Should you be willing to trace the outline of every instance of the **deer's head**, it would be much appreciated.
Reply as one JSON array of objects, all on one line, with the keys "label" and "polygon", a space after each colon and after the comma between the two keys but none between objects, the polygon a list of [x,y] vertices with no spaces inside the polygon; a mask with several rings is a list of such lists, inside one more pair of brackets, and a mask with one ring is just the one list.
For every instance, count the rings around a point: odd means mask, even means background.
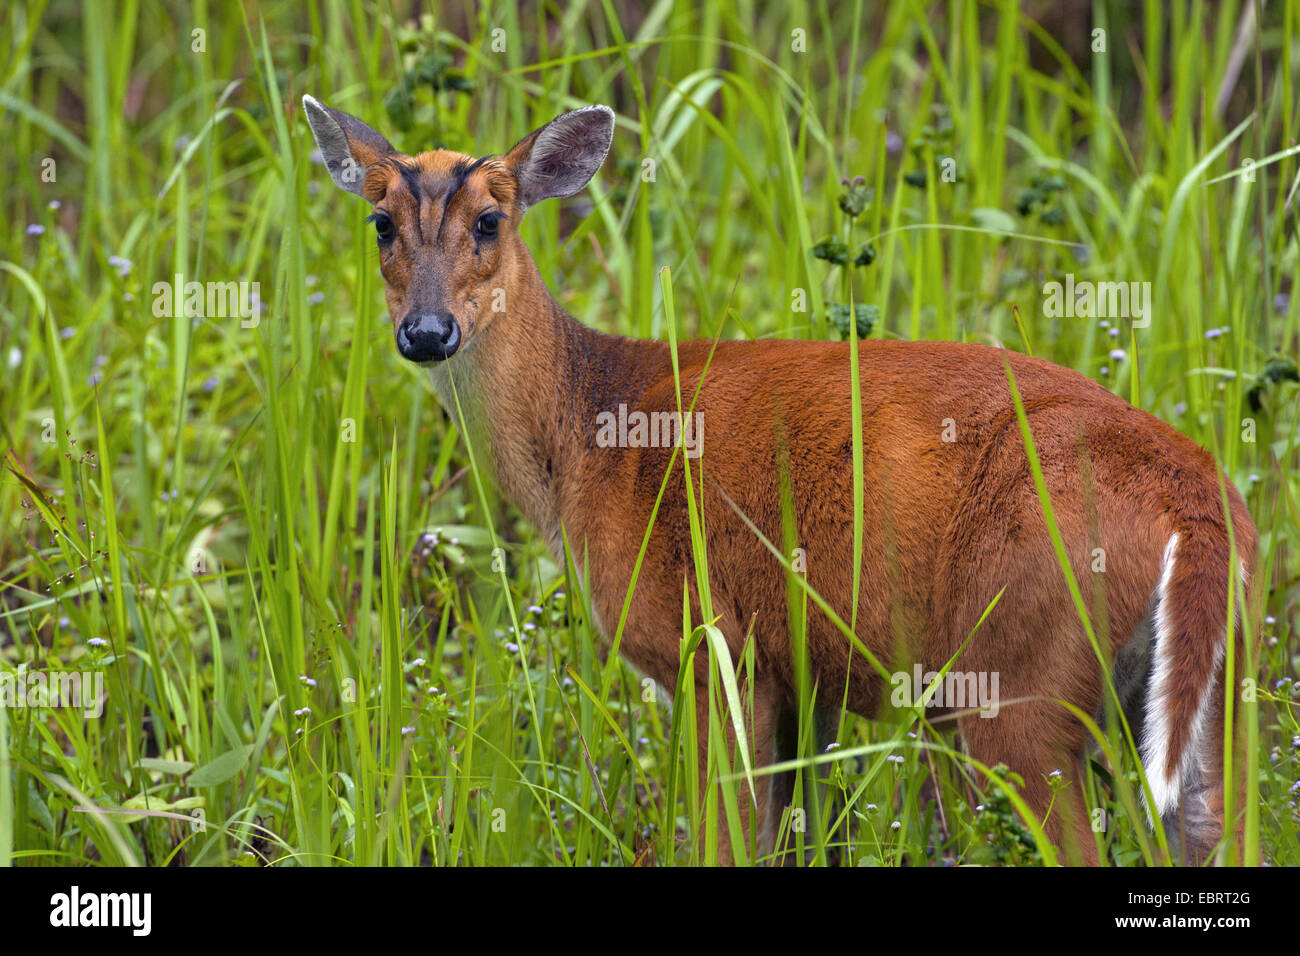
[{"label": "deer's head", "polygon": [[441,149],[410,156],[397,152],[386,139],[359,120],[304,95],[305,114],[335,185],[370,202],[386,296],[400,354],[422,365],[448,359],[509,309],[507,293],[535,267],[517,231],[526,209],[547,198],[572,196],[582,189],[601,166],[612,141],[614,114],[607,106],[592,106],[565,113],[522,139],[504,155],[478,157]]}]

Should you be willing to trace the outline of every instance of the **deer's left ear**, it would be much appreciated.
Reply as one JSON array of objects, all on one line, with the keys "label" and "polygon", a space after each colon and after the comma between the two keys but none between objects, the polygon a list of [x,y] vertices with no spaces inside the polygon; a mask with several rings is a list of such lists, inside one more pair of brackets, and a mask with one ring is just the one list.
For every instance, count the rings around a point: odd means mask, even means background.
[{"label": "deer's left ear", "polygon": [[608,106],[594,105],[565,113],[531,133],[514,146],[505,157],[505,162],[514,172],[520,187],[521,204],[524,210],[547,198],[572,196],[585,187],[603,163],[612,142],[615,114]]},{"label": "deer's left ear", "polygon": [[309,95],[303,95],[304,111],[327,168],[335,184],[344,190],[364,197],[363,186],[367,168],[374,163],[396,152],[386,139],[359,120],[345,113],[329,108]]}]

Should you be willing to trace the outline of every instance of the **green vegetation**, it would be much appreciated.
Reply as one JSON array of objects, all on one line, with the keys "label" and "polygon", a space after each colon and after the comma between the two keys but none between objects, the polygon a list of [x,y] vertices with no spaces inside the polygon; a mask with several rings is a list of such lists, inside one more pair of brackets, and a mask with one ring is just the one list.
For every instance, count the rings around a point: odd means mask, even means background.
[{"label": "green vegetation", "polygon": [[[1088,374],[1211,449],[1246,498],[1259,529],[1268,590],[1260,656],[1234,665],[1259,683],[1236,717],[1246,740],[1246,852],[1296,865],[1300,758],[1297,349],[1300,341],[1297,71],[1300,1],[1278,0],[1238,45],[1243,2],[1065,3],[1053,22],[1034,22],[1015,2],[896,2],[463,4],[415,23],[388,3],[238,4],[18,0],[0,14],[5,222],[0,238],[0,671],[102,670],[104,715],[87,720],[79,710],[0,707],[0,864],[681,864],[712,859],[695,834],[734,818],[742,763],[718,749],[719,780],[698,795],[689,732],[616,657],[607,662],[584,598],[581,568],[566,576],[515,511],[496,501],[422,373],[395,354],[367,209],[329,184],[298,102],[305,91],[366,120],[400,148],[499,152],[565,108],[607,102],[620,114],[611,160],[581,198],[534,208],[521,228],[549,286],[567,310],[597,328],[645,337],[890,337],[1002,342]],[[786,822],[812,861],[850,865],[1037,864],[1055,857],[1006,776],[969,765],[947,726],[911,709],[884,723],[843,718],[836,748],[800,767],[827,782],[819,804]],[[1113,731],[1086,786],[1107,825],[1096,835],[1111,865],[1160,862],[1159,838],[1146,831],[1136,762]],[[1048,313],[1043,286],[1069,274],[1081,281],[1150,282],[1150,325]],[[248,310],[189,317],[174,276],[221,286]],[[687,625],[683,653],[707,653],[713,635]],[[715,727],[734,719],[720,666]],[[818,611],[803,593],[790,600],[796,616]]]}]

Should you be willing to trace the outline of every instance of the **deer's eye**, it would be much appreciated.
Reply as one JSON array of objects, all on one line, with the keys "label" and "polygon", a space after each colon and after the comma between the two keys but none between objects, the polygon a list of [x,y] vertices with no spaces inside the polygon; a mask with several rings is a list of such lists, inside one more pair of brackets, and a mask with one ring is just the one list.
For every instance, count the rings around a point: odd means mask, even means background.
[{"label": "deer's eye", "polygon": [[375,227],[378,240],[380,244],[387,244],[393,241],[395,237],[395,228],[391,219],[385,214],[381,212],[376,212],[367,218],[367,221],[373,222]]},{"label": "deer's eye", "polygon": [[499,210],[480,214],[476,220],[474,230],[476,237],[482,239],[493,239],[497,237],[499,220],[505,216]]}]

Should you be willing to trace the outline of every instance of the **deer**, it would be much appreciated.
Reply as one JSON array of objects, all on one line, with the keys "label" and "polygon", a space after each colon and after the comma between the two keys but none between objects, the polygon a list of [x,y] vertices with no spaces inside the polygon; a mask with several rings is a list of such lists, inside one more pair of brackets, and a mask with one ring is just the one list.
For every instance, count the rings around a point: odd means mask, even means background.
[{"label": "deer", "polygon": [[[1091,742],[1079,714],[1103,715],[1108,680],[1133,733],[1147,785],[1141,792],[1150,825],[1159,816],[1178,859],[1201,864],[1225,843],[1224,717],[1235,696],[1224,675],[1228,634],[1240,649],[1256,560],[1257,533],[1241,496],[1208,452],[1167,424],[1074,370],[994,345],[865,337],[857,342],[863,499],[859,575],[854,576],[854,439],[850,343],[806,340],[692,340],[671,344],[602,333],[570,316],[550,293],[518,229],[531,206],[579,194],[601,168],[614,140],[615,112],[599,104],[568,111],[531,132],[504,153],[477,157],[441,148],[406,156],[359,119],[305,96],[302,107],[332,182],[368,203],[398,354],[427,370],[442,406],[486,447],[489,476],[561,561],[565,546],[588,572],[591,609],[605,642],[619,619],[644,537],[645,557],[628,605],[619,654],[663,688],[679,678],[685,582],[696,581],[682,453],[694,454],[712,614],[733,661],[753,641],[748,737],[757,766],[793,759],[790,727],[798,696],[787,603],[791,565],[774,549],[787,515],[806,554],[805,584],[834,614],[812,607],[805,627],[808,680],[835,705],[871,719],[885,706],[890,685],[866,660],[916,662],[935,674],[954,658],[965,673],[997,675],[1001,707],[936,710],[954,720],[964,752],[984,767],[1006,766],[1024,779],[1023,799],[1074,863],[1100,862],[1081,785]],[[770,847],[791,794],[788,772],[743,785],[742,821]],[[1053,542],[1015,405],[1017,393],[1071,573],[1107,622],[1093,642],[1074,602]],[[693,453],[678,428],[669,442],[633,441],[630,417],[681,414],[685,395],[700,423]],[[703,654],[693,664],[701,789],[708,783],[708,668]],[[729,836],[718,835],[722,862],[733,860]],[[700,595],[690,594],[692,621],[699,620]],[[1053,776],[1071,784],[1057,795]]]}]

